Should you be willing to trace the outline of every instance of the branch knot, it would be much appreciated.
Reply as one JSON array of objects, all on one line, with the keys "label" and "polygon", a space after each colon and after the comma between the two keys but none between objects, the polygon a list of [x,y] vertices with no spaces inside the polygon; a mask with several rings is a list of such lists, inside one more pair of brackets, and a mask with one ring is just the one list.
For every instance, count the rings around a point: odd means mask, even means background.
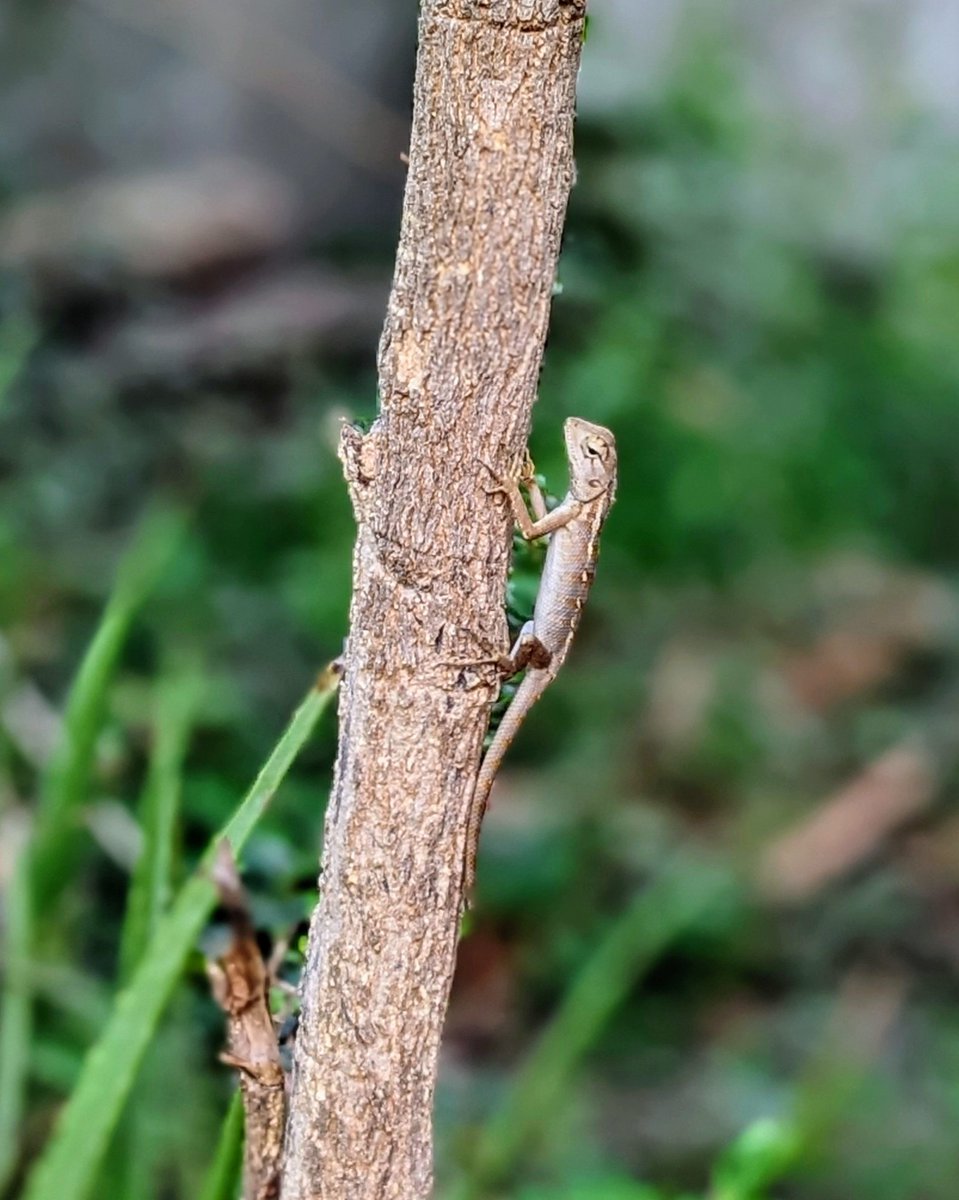
[{"label": "branch knot", "polygon": [[346,481],[357,521],[362,522],[366,517],[368,492],[376,473],[377,441],[375,428],[365,433],[356,425],[345,423],[341,430],[338,449],[338,455],[343,465]]}]

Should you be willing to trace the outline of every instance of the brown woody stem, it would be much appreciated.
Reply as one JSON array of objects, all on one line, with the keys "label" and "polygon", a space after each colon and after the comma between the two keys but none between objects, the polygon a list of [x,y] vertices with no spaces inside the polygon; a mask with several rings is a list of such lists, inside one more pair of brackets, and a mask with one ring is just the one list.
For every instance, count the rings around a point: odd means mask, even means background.
[{"label": "brown woody stem", "polygon": [[566,205],[573,174],[571,130],[586,0],[425,0],[422,9],[408,180],[395,275],[380,351],[381,413],[368,435],[347,429],[341,448],[358,520],[350,635],[346,653],[338,762],[326,828],[321,901],[313,917],[295,1056],[283,1182],[283,1200],[409,1200],[430,1195],[432,1183],[432,1108],[438,1048],[455,961],[469,802],[491,704],[500,682],[488,647],[508,648],[503,603],[511,539],[509,510],[487,494],[486,460],[504,472],[523,452],[540,368]]}]

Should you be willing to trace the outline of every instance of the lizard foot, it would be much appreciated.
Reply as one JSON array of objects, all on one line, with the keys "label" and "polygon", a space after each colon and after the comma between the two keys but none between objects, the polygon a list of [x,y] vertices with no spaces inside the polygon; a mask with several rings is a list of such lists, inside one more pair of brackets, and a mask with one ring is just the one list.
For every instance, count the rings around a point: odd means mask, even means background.
[{"label": "lizard foot", "polygon": [[494,480],[494,487],[483,489],[489,494],[507,493],[511,485],[521,485],[528,486],[536,483],[535,467],[527,448],[523,454],[522,461],[517,464],[514,469],[505,474],[500,472],[484,459],[479,459],[480,463],[487,470]]},{"label": "lizard foot", "polygon": [[523,631],[509,654],[500,656],[497,664],[504,678],[508,678],[529,667],[536,669],[545,669],[550,665],[552,654],[537,635]]}]

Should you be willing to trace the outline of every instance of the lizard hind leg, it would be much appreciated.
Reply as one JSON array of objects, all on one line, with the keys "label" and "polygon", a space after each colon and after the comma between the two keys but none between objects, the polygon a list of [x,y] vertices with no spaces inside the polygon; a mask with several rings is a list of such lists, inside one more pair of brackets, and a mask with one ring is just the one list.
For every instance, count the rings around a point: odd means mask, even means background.
[{"label": "lizard hind leg", "polygon": [[531,619],[524,624],[509,654],[500,657],[497,664],[504,678],[509,678],[530,666],[542,670],[549,666],[552,656],[550,652],[534,632],[534,624]]}]

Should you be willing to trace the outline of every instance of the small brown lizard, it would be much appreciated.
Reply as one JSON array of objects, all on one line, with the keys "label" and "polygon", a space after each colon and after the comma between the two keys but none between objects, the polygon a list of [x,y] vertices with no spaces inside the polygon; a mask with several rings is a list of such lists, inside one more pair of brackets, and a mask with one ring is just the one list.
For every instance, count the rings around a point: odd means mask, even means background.
[{"label": "small brown lizard", "polygon": [[[464,876],[464,895],[469,896],[474,882],[479,836],[492,785],[505,754],[527,714],[557,674],[569,652],[595,572],[600,533],[614,498],[617,476],[617,460],[614,436],[608,429],[579,418],[569,418],[563,427],[569,466],[569,491],[558,507],[548,512],[529,463],[517,479],[498,479],[496,488],[507,495],[520,531],[528,541],[551,534],[532,620],[524,625],[510,654],[499,660],[504,679],[526,668],[526,673],[491,742],[479,770],[470,807]],[[531,519],[517,482],[525,483],[534,515]]]}]

